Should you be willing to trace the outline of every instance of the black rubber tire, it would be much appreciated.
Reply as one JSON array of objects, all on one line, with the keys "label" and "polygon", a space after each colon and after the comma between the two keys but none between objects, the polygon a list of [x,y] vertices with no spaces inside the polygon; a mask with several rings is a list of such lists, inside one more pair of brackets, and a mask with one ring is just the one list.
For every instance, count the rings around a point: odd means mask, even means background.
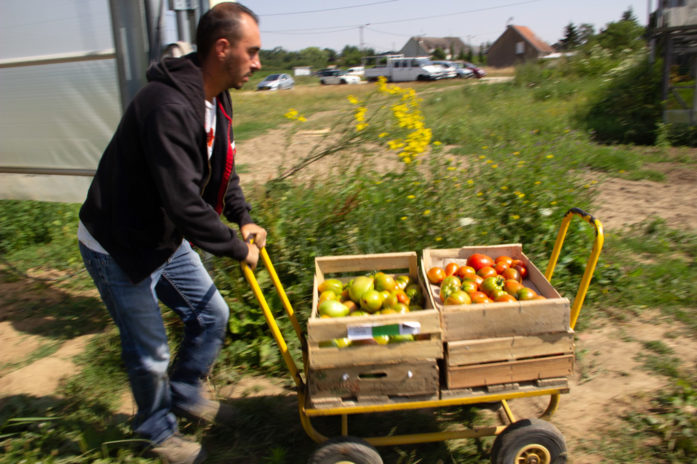
[{"label": "black rubber tire", "polygon": [[383,464],[383,461],[375,448],[363,440],[355,437],[346,436],[331,439],[321,444],[308,461],[308,464],[336,464],[341,463],[364,464]]},{"label": "black rubber tire", "polygon": [[[491,464],[565,464],[567,460],[567,452],[564,438],[560,431],[552,424],[543,420],[534,418],[520,420],[509,426],[496,438],[492,448],[491,457]],[[525,461],[526,455],[529,460]]]}]

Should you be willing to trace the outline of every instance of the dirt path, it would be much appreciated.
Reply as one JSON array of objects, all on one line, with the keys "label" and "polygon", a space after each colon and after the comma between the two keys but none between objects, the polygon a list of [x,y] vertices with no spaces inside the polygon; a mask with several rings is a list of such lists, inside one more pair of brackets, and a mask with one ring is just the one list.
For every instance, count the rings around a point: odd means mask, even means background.
[{"label": "dirt path", "polygon": [[[579,445],[592,438],[602,439],[605,427],[621,427],[621,414],[627,411],[644,409],[650,394],[666,385],[663,378],[643,369],[637,355],[643,348],[642,342],[661,340],[676,351],[686,367],[697,363],[697,340],[687,337],[666,337],[667,333],[677,334],[683,329],[677,323],[663,319],[657,312],[646,312],[640,317],[625,323],[614,323],[588,329],[578,334],[576,375],[572,380],[570,394],[564,395],[553,421],[564,433],[574,463],[581,464],[601,462],[602,458],[580,451]],[[72,358],[83,350],[91,334],[60,342],[52,341],[22,329],[32,324],[31,315],[19,325],[9,316],[22,309],[22,300],[31,297],[22,286],[15,283],[0,283],[0,324],[0,339],[4,341],[0,354],[0,398],[18,394],[41,396],[54,394],[59,383],[77,372]],[[686,170],[683,166],[664,164],[655,166],[666,173],[667,182],[633,181],[610,179],[599,184],[598,209],[593,212],[604,224],[606,231],[613,231],[653,216],[663,218],[671,226],[697,230],[697,172]],[[277,174],[277,166],[306,153],[325,132],[321,130],[298,132],[288,144],[284,130],[277,129],[257,138],[239,143],[240,162],[251,167],[239,176],[245,185],[265,181]],[[245,380],[218,393],[228,396],[243,396],[282,391],[281,387],[269,380]],[[527,412],[546,406],[536,399],[511,403],[515,412],[523,418]],[[121,411],[130,414],[134,411],[129,394],[125,391]],[[37,352],[55,343],[53,354],[33,360]],[[244,158],[250,155],[265,161],[261,165]],[[332,168],[330,163],[317,165],[314,169],[325,170]]]}]

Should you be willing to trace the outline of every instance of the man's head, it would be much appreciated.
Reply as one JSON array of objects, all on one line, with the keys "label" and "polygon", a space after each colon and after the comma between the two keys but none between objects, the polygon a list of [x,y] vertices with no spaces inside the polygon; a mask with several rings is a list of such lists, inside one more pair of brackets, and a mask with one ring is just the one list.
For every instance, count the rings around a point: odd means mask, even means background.
[{"label": "man's head", "polygon": [[209,73],[208,78],[212,78],[216,87],[221,85],[225,88],[240,88],[248,79],[251,74],[261,68],[258,54],[261,44],[258,23],[258,17],[246,7],[238,3],[224,2],[213,7],[201,17],[198,25],[196,41],[198,48],[197,53],[201,62]]}]

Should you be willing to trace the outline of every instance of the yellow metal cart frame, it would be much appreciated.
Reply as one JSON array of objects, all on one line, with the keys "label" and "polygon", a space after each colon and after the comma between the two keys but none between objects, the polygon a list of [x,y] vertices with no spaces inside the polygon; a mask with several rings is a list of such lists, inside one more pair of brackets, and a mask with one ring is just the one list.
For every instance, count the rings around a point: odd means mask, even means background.
[{"label": "yellow metal cart frame", "polygon": [[[348,415],[461,406],[482,403],[500,403],[503,411],[510,424],[515,424],[517,420],[508,403],[511,399],[550,395],[549,405],[538,419],[548,420],[558,408],[560,394],[564,393],[560,387],[539,388],[533,391],[525,391],[488,394],[466,398],[451,398],[372,405],[357,405],[319,409],[309,407],[307,385],[288,349],[285,339],[267,302],[252,270],[242,262],[242,270],[262,309],[269,327],[297,388],[300,421],[307,435],[317,443],[327,442],[330,438],[315,430],[310,419],[317,417],[340,416],[342,436],[348,436]],[[593,216],[578,208],[572,208],[564,215],[545,274],[546,280],[551,281],[572,217],[577,216],[595,227],[594,243],[570,311],[570,329],[575,326],[603,245],[604,237],[602,224]],[[510,425],[495,426],[477,427],[465,430],[369,437],[361,438],[371,446],[392,446],[501,435]],[[270,275],[285,310],[301,343],[303,355],[304,377],[307,378],[308,354],[306,338],[265,248],[260,253],[263,262]],[[551,453],[544,444],[530,443],[525,446],[519,446],[511,463],[528,463],[551,464]],[[346,459],[327,462],[359,462]],[[361,462],[383,462],[367,460]]]}]

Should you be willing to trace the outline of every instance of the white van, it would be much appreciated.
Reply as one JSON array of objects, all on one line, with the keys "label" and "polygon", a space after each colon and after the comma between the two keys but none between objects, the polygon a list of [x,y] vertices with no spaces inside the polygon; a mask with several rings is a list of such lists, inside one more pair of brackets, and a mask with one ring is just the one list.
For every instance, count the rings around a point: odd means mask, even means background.
[{"label": "white van", "polygon": [[447,77],[447,72],[442,66],[433,64],[428,57],[406,57],[402,55],[385,55],[383,56],[366,57],[364,60],[364,76],[366,80],[373,81],[377,80],[382,75],[392,82],[398,82],[420,80],[433,80],[442,79]]}]

